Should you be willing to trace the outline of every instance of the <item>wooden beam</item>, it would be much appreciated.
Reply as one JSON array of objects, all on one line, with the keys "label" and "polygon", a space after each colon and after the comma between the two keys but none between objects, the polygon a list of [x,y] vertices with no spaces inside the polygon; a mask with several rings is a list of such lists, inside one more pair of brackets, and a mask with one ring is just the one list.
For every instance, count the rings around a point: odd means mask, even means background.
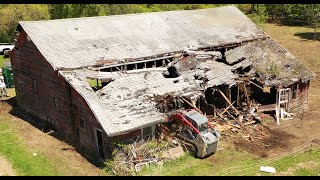
[{"label": "wooden beam", "polygon": [[229,104],[230,106],[231,104],[231,107],[235,110],[236,114],[239,114],[239,112],[232,104],[229,100],[224,94],[221,90],[218,89],[218,90],[220,93]]},{"label": "wooden beam", "polygon": [[224,119],[223,115],[218,112],[217,111],[218,116],[222,119]]},{"label": "wooden beam", "polygon": [[237,87],[237,105],[239,108],[240,104],[239,106],[240,100],[239,93],[240,91],[239,84]]},{"label": "wooden beam", "polygon": [[181,98],[182,100],[195,109],[202,114],[203,114],[199,109],[187,100],[185,98]]},{"label": "wooden beam", "polygon": [[244,86],[244,90],[246,98],[247,104],[249,107],[250,103],[249,105],[250,101],[250,98],[249,100],[248,93],[247,92],[245,83],[242,85]]},{"label": "wooden beam", "polygon": [[253,84],[259,88],[263,90],[263,92],[271,93],[270,90],[270,88],[264,88],[253,82],[249,80],[249,82]]},{"label": "wooden beam", "polygon": [[236,102],[234,101],[233,103],[226,108],[224,110],[221,114],[223,115],[226,111],[227,113],[227,110]]}]

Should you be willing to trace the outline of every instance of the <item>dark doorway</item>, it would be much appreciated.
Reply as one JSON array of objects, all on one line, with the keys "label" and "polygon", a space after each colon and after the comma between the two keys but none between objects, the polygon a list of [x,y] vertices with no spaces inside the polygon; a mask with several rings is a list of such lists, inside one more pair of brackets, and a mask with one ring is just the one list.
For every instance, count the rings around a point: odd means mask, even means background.
[{"label": "dark doorway", "polygon": [[97,145],[99,157],[103,158],[105,157],[104,155],[103,140],[102,131],[98,129],[96,129],[96,131]]}]

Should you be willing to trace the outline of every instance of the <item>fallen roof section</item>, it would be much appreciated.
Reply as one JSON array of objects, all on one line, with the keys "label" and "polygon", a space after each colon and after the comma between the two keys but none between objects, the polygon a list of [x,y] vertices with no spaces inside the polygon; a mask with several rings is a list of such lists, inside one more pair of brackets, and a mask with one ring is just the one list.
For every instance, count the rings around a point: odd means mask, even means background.
[{"label": "fallen roof section", "polygon": [[152,71],[140,72],[132,74],[123,74],[117,77],[105,87],[95,93],[88,83],[86,79],[88,72],[74,71],[58,71],[73,88],[85,99],[95,116],[109,136],[114,136],[162,122],[166,120],[166,115],[158,110],[156,106],[158,104],[151,99],[156,96],[162,96],[168,94],[179,97],[187,97],[194,99],[201,95],[200,88],[194,81],[193,77],[189,77],[185,76],[177,78],[165,78],[162,74],[162,72]]},{"label": "fallen roof section", "polygon": [[239,60],[244,59],[241,63],[247,60],[251,61],[254,69],[260,77],[258,78],[262,81],[268,86],[276,86],[280,85],[287,86],[295,82],[301,81],[305,82],[315,77],[315,74],[309,69],[300,61],[288,51],[272,39],[267,39],[267,40],[252,42],[242,46],[240,46],[228,51],[226,54],[226,58],[228,62],[233,63]]},{"label": "fallen roof section", "polygon": [[20,24],[43,55],[53,67],[54,69],[75,68],[85,67],[104,64],[109,64],[122,63],[128,59],[132,59],[144,57],[153,57],[162,54],[181,51],[190,46],[196,48],[213,47],[217,46],[244,42],[267,37],[267,35],[239,10],[234,6],[227,6],[223,7],[194,10],[172,11],[134,14],[93,17],[78,18],[43,21],[22,21]]}]

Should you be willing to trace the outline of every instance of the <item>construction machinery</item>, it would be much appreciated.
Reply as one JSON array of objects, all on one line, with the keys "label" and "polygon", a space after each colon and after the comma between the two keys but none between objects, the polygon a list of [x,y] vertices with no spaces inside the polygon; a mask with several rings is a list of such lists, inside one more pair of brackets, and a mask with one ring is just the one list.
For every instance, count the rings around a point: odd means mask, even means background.
[{"label": "construction machinery", "polygon": [[170,115],[168,119],[168,126],[171,130],[176,132],[176,137],[183,142],[188,145],[194,153],[196,157],[203,158],[207,157],[212,154],[217,150],[219,138],[220,138],[220,134],[218,130],[211,125],[206,116],[202,114],[194,109],[188,109],[190,110],[177,111]]}]

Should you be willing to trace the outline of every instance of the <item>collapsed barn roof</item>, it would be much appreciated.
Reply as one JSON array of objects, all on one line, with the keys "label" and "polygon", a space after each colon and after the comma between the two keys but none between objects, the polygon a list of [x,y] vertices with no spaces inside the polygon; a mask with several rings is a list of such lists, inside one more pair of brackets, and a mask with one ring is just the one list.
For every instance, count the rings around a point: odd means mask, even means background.
[{"label": "collapsed barn roof", "polygon": [[[121,74],[106,86],[97,92],[94,92],[87,81],[87,77],[92,73],[89,71],[74,70],[76,71],[60,71],[60,73],[71,85],[71,86],[81,94],[87,102],[97,119],[101,124],[108,135],[113,136],[118,135],[133,130],[141,128],[162,122],[166,119],[165,114],[160,112],[157,108],[157,103],[152,99],[158,96],[165,96],[167,93],[174,97],[188,97],[192,99],[196,99],[201,95],[200,88],[194,81],[193,77],[186,74],[177,78],[166,78],[163,76],[161,71],[142,71],[132,74]],[[101,73],[100,76],[106,75],[104,78],[112,78],[109,73]]]},{"label": "collapsed barn roof", "polygon": [[[233,6],[196,10],[160,12],[100,17],[95,17],[29,22],[19,22],[22,27],[39,50],[55,70],[60,69],[59,73],[84,99],[103,128],[109,136],[114,136],[162,122],[165,118],[165,113],[161,113],[157,108],[156,97],[169,95],[175,97],[181,97],[198,98],[206,88],[222,85],[234,86],[239,75],[235,73],[236,69],[251,66],[268,85],[285,84],[298,80],[305,81],[312,77],[312,73],[287,51],[272,40],[237,8]],[[138,61],[142,58],[155,58],[164,54],[183,52],[188,46],[196,50],[209,47],[224,47],[234,43],[240,46],[226,52],[226,62],[217,61],[213,59],[201,62],[191,56],[179,61],[181,69],[184,62],[189,63],[194,61],[194,67],[187,67],[178,78],[164,78],[163,71],[167,68],[156,68],[133,70],[125,73],[84,70],[84,67],[92,67],[98,65],[106,65],[119,64],[129,61]],[[95,92],[87,81],[87,79],[108,79],[112,81],[101,89]],[[248,44],[241,46],[244,41]]]},{"label": "collapsed barn roof", "polygon": [[259,80],[263,82],[267,86],[276,86],[280,85],[286,87],[291,84],[299,81],[306,82],[315,76],[315,74],[305,66],[294,56],[288,51],[273,40],[268,38],[267,40],[251,42],[245,45],[237,47],[233,49],[226,52],[226,61],[231,64],[241,60],[244,61],[251,61],[254,69],[259,76]]},{"label": "collapsed barn roof", "polygon": [[151,57],[167,53],[180,51],[189,46],[197,48],[204,47],[211,47],[235,43],[239,43],[265,37],[268,36],[239,10],[233,6],[227,6],[223,7],[195,10],[171,11],[121,15],[78,18],[43,21],[23,21],[19,23],[43,55],[53,67],[55,69],[72,68],[76,68],[106,63],[112,64],[117,63],[121,63],[126,60],[144,57]]}]

